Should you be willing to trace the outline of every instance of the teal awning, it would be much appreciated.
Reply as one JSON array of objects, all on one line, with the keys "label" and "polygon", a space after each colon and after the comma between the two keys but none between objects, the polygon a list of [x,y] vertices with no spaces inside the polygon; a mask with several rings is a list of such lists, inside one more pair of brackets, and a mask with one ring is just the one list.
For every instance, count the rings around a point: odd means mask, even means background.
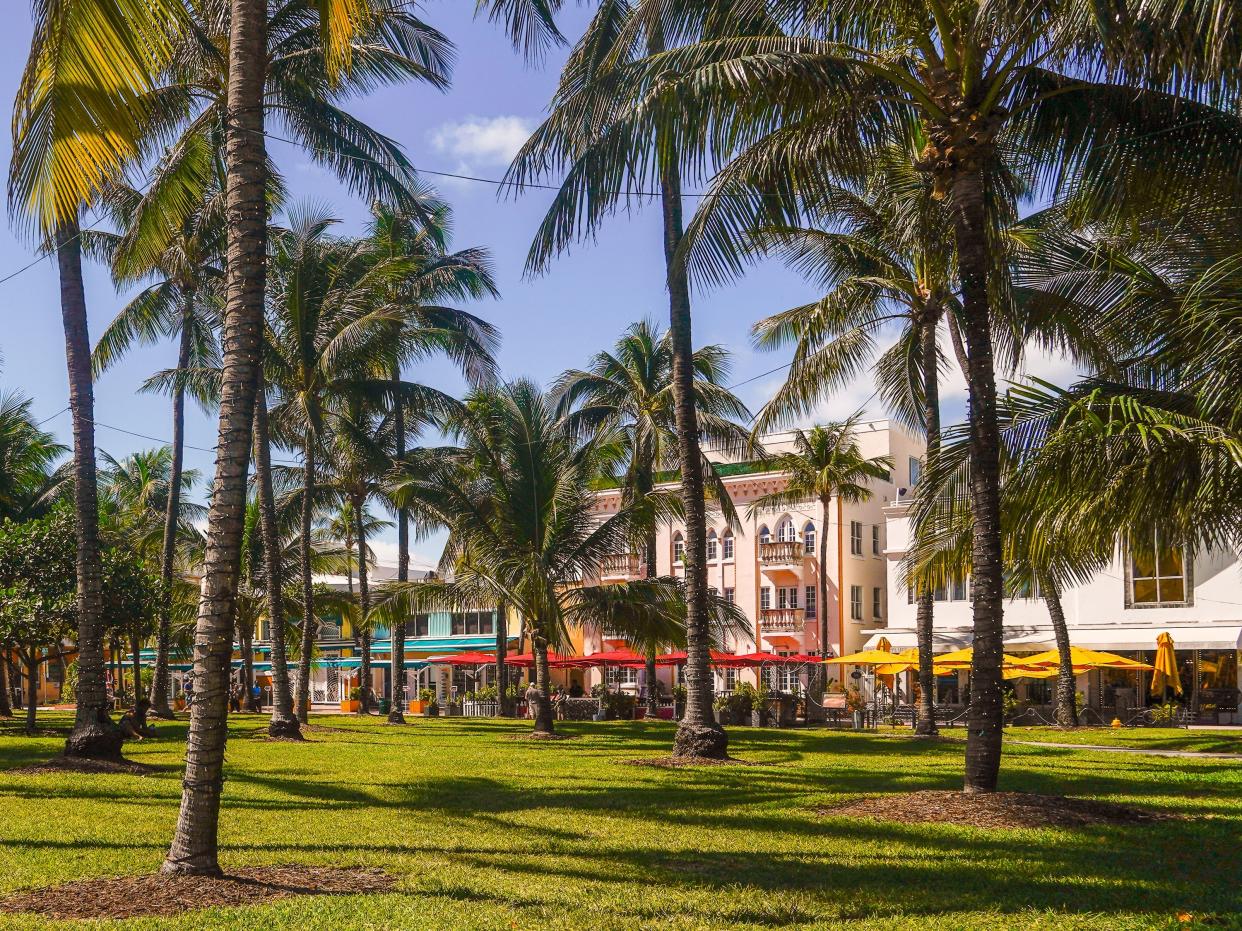
[{"label": "teal awning", "polygon": [[[407,638],[405,642],[405,652],[433,654],[439,656],[450,655],[463,652],[470,652],[495,648],[496,639],[494,635],[441,638]],[[391,649],[391,639],[383,638],[372,642],[371,647],[374,652],[388,653]],[[510,641],[517,639],[510,637]]]}]

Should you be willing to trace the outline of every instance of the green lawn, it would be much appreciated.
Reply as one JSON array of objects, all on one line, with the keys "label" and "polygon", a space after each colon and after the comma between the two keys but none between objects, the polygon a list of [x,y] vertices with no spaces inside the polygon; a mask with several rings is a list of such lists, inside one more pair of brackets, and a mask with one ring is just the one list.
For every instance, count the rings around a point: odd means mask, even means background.
[{"label": "green lawn", "polygon": [[1013,741],[1035,741],[1128,747],[1213,753],[1242,753],[1242,737],[1237,730],[1208,731],[1179,728],[1081,728],[1068,732],[1053,727],[1014,727],[1006,729],[1006,737]]},{"label": "green lawn", "polygon": [[[1177,913],[1214,914],[1225,924],[1242,916],[1242,765],[1235,761],[1185,760],[1007,746],[1002,788],[1089,796],[1164,809],[1190,817],[1153,826],[1054,830],[982,830],[942,825],[912,826],[820,816],[812,809],[862,795],[959,785],[962,746],[864,734],[733,729],[733,753],[766,766],[668,770],[618,765],[622,760],[668,753],[669,724],[566,724],[581,739],[545,744],[503,739],[526,729],[523,723],[441,718],[396,728],[346,717],[318,719],[313,743],[292,746],[253,739],[259,721],[241,716],[233,726],[221,827],[225,867],[296,862],[379,865],[400,877],[400,895],[290,900],[256,909],[213,910],[196,916],[116,925],[149,928],[427,929],[792,928],[1100,928],[1175,927]],[[0,891],[158,868],[176,817],[183,724],[164,726],[170,739],[129,747],[132,759],[170,767],[158,776],[0,775]],[[0,769],[25,765],[57,751],[59,737],[26,739],[8,728],[0,737]],[[48,927],[42,920],[6,915],[0,927]]]}]

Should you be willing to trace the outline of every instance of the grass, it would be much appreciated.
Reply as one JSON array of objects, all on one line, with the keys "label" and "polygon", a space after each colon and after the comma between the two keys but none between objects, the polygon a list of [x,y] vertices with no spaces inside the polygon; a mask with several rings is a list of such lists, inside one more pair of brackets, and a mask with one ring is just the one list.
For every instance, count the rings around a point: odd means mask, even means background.
[{"label": "grass", "polygon": [[[731,730],[734,755],[765,765],[667,770],[619,765],[622,760],[668,753],[672,727],[662,723],[573,724],[563,727],[579,739],[548,744],[503,739],[527,725],[475,719],[416,720],[402,729],[348,717],[320,718],[311,744],[299,745],[253,739],[262,722],[242,715],[232,722],[220,832],[225,867],[288,863],[380,865],[400,878],[399,895],[288,900],[253,909],[216,909],[187,918],[125,922],[108,927],[177,929],[574,928],[774,929],[795,928],[1105,928],[1176,927],[1179,912],[1233,924],[1242,914],[1238,840],[1242,833],[1242,764],[1231,760],[1157,758],[1007,745],[1001,788],[1093,797],[1147,806],[1189,816],[1154,826],[1056,830],[987,830],[941,825],[915,826],[817,815],[814,809],[864,795],[959,786],[962,745],[828,731]],[[56,734],[27,739],[10,727],[0,734],[0,892],[90,877],[153,871],[160,865],[177,815],[184,723],[162,726],[168,738],[126,748],[130,758],[167,767],[159,776],[17,775],[3,771],[53,755],[62,743]],[[0,928],[44,928],[50,921],[0,915]],[[48,713],[43,723],[63,729],[69,718]]]},{"label": "grass", "polygon": [[1013,741],[1033,741],[1127,747],[1160,750],[1172,750],[1211,753],[1242,753],[1242,738],[1237,730],[1229,731],[1191,730],[1180,728],[1111,728],[1089,727],[1067,731],[1052,727],[1014,727],[1006,729],[1006,737]]}]

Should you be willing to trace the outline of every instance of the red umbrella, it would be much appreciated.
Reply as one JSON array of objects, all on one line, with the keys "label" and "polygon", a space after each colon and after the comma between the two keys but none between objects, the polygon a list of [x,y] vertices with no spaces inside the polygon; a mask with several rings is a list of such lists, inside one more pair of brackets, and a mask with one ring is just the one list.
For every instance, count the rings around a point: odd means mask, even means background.
[{"label": "red umbrella", "polygon": [[798,665],[820,663],[824,660],[822,656],[810,654],[794,654],[789,656],[783,657],[784,661],[789,664],[796,664]]},{"label": "red umbrella", "polygon": [[481,652],[464,652],[457,654],[430,658],[426,661],[432,664],[445,664],[455,666],[493,665],[496,661],[495,655]]},{"label": "red umbrella", "polygon": [[[548,657],[549,665],[554,668],[562,668],[582,665],[581,658],[562,654],[549,653]],[[511,665],[526,668],[533,668],[535,664],[534,653],[507,655],[505,661],[506,665]]]},{"label": "red umbrella", "polygon": [[[744,657],[719,651],[711,650],[709,657],[711,664],[723,668],[743,668],[753,664],[746,661]],[[684,650],[680,650],[657,656],[656,661],[657,665],[683,665],[687,659],[687,655]]]},{"label": "red umbrella", "polygon": [[739,655],[738,660],[744,660],[749,665],[757,666],[764,664],[784,664],[791,658],[768,652],[756,652],[754,653]]},{"label": "red umbrella", "polygon": [[630,665],[634,664],[641,665],[645,664],[645,657],[628,649],[609,650],[572,658],[575,662],[584,665]]}]

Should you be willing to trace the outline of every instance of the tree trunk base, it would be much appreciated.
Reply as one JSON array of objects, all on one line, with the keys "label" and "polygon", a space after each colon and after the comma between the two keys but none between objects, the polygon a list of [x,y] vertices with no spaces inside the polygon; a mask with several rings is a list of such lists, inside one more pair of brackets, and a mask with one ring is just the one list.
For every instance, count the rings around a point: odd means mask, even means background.
[{"label": "tree trunk base", "polygon": [[166,705],[162,707],[153,707],[149,709],[148,716],[164,720],[176,720],[176,713]]},{"label": "tree trunk base", "polygon": [[993,787],[984,787],[967,784],[963,786],[963,794],[991,794],[997,790]]},{"label": "tree trunk base", "polygon": [[301,727],[298,721],[292,718],[274,718],[269,722],[268,733],[269,737],[281,739],[301,740],[305,739],[301,732]]},{"label": "tree trunk base", "polygon": [[938,736],[939,732],[938,727],[933,720],[920,720],[916,722],[913,732],[915,736],[926,737],[931,737]]},{"label": "tree trunk base", "polygon": [[678,726],[674,740],[673,757],[681,758],[727,759],[728,738],[726,732],[718,725],[694,725],[683,722]]},{"label": "tree trunk base", "polygon": [[387,723],[396,725],[407,724],[406,719],[403,712],[394,706],[389,712],[387,716]]},{"label": "tree trunk base", "polygon": [[65,755],[70,757],[105,760],[122,760],[123,734],[115,725],[109,721],[75,726],[66,742]]},{"label": "tree trunk base", "polygon": [[159,872],[166,875],[191,876],[199,876],[217,878],[222,878],[224,873],[215,857],[204,856],[200,858],[171,860],[167,859],[162,863]]}]

